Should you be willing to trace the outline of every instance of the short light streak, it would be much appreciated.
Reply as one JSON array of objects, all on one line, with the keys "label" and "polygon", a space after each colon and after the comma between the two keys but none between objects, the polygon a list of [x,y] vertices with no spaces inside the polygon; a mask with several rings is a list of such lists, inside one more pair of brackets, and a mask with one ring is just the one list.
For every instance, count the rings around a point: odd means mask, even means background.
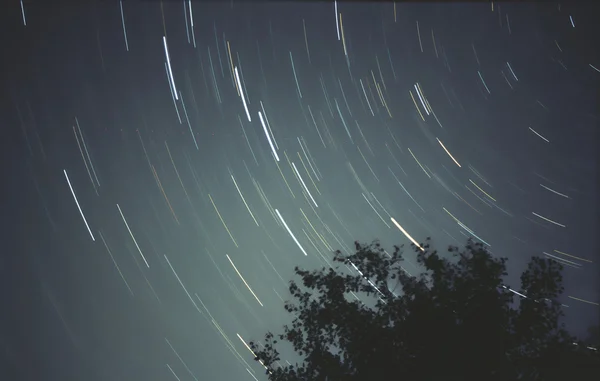
[{"label": "short light streak", "polygon": [[266,126],[261,112],[259,111],[258,113],[260,121],[269,144],[276,161],[280,161],[279,157],[276,151],[269,133]]},{"label": "short light streak", "polygon": [[[470,207],[474,210],[481,215],[483,215],[483,213],[482,213],[474,207],[458,194],[458,193],[451,191],[450,193],[454,195],[455,197],[464,202]],[[464,186],[481,201],[486,205],[490,207],[492,207],[492,205],[488,204],[489,203],[478,195],[466,185]]]},{"label": "short light streak", "polygon": [[191,0],[188,0],[189,10],[190,17],[191,31],[194,48],[196,48],[196,45],[194,31],[194,24],[192,10],[192,5]]},{"label": "short light streak", "polygon": [[[75,126],[73,126],[73,128],[78,146],[79,149],[82,156],[83,161],[86,168],[87,172],[89,176],[93,186],[96,191],[97,192],[95,184],[92,178],[92,176],[88,165],[86,160],[85,159],[77,133],[76,129],[75,131]],[[83,137],[82,135],[82,139],[83,141]]]},{"label": "short light streak", "polygon": [[420,100],[422,105],[425,110],[427,115],[429,115],[429,112],[427,107],[420,92],[419,87],[418,88],[416,83],[414,86],[414,87]]},{"label": "short light streak", "polygon": [[172,350],[177,356],[188,372],[195,380],[195,381],[199,381],[198,380],[178,353],[167,338],[165,338],[165,340]]},{"label": "short light streak", "polygon": [[343,125],[352,144],[354,144],[353,140],[346,123],[344,119],[338,104],[337,99],[334,98],[334,99],[338,113],[338,115],[339,115]]},{"label": "short light streak", "polygon": [[530,130],[539,137],[548,143],[549,143],[549,140],[544,137],[530,127],[529,126],[529,130]]},{"label": "short light streak", "polygon": [[124,15],[123,10],[122,1],[120,1],[120,8],[121,14],[122,24],[124,35],[125,42],[126,46],[126,50],[129,51],[127,36],[124,20]]},{"label": "short light streak", "polygon": [[491,245],[485,241],[475,234],[473,230],[468,227],[459,220],[454,216],[444,207],[442,209],[456,221],[458,225],[468,232],[470,234],[485,244],[490,247],[492,247],[492,245]]},{"label": "short light streak", "polygon": [[369,164],[365,157],[362,153],[359,146],[357,146],[357,149],[359,153],[363,159],[365,163],[374,177],[377,181],[378,182],[380,182],[379,178],[377,176]]},{"label": "short light streak", "polygon": [[[305,151],[303,144],[302,143],[302,142],[298,136],[297,139],[305,156],[306,157],[310,167],[318,181],[320,181],[319,177],[316,170],[315,169],[312,164],[311,161],[312,155],[310,159],[308,153],[307,155],[308,145]],[[315,165],[316,167],[316,162]]]},{"label": "short light streak", "polygon": [[[515,294],[523,298],[529,298],[528,296],[518,292],[504,285],[501,285],[502,288],[506,289]],[[568,305],[560,304],[564,307],[569,307]],[[547,300],[548,302],[548,299],[544,299]]]},{"label": "short light streak", "polygon": [[275,163],[285,183],[293,198],[295,199],[295,195],[291,189],[291,188],[287,180],[283,174],[279,165],[277,161]]},{"label": "short light streak", "polygon": [[163,36],[163,41],[165,53],[167,61],[169,75],[175,99],[179,101],[178,94],[172,72],[171,64],[168,49],[167,43],[166,36]]},{"label": "short light streak", "polygon": [[93,173],[97,183],[99,187],[100,185],[100,184],[94,168],[93,163],[91,159],[87,148],[87,144],[86,144],[78,122],[78,118],[76,117],[75,119],[83,145],[84,148]]},{"label": "short light streak", "polygon": [[308,45],[307,38],[305,22],[304,18],[303,20],[303,26],[305,42],[306,49],[308,58],[309,64],[311,64],[311,59]]},{"label": "short light streak", "polygon": [[[227,50],[230,63],[230,69],[232,73],[233,76],[235,76],[234,72],[235,70],[233,63],[232,56],[231,52],[230,45],[229,41],[227,41]],[[240,90],[238,86],[237,80],[234,77],[233,79],[234,85],[236,89],[238,96],[240,95]]]},{"label": "short light streak", "polygon": [[493,186],[487,181],[484,178],[475,168],[470,165],[469,166],[469,167],[473,172],[478,177],[491,188],[493,188]]},{"label": "short light streak", "polygon": [[166,62],[164,63],[165,69],[165,70],[168,82],[169,82],[169,88],[171,92],[172,96],[172,100],[178,117],[179,123],[182,124],[182,122],[181,117],[176,104],[176,97],[174,93],[173,92],[173,87],[171,83],[171,79],[169,75],[169,72],[168,67]]},{"label": "short light streak", "polygon": [[573,258],[586,262],[591,263],[593,263],[593,261],[579,257],[572,255],[566,253],[558,250],[552,250],[556,253]]},{"label": "short light streak", "polygon": [[523,298],[528,298],[527,296],[512,289],[505,286],[501,286],[504,288]]},{"label": "short light streak", "polygon": [[242,127],[242,131],[248,146],[253,157],[258,167],[258,162],[248,138],[243,125],[241,118],[238,113],[237,117],[241,127]]},{"label": "short light streak", "polygon": [[308,109],[314,125],[317,132],[322,143],[325,149],[326,148],[327,148],[322,136],[316,123],[314,116],[310,107],[310,105],[308,105]]},{"label": "short light streak", "polygon": [[341,30],[341,34],[343,46],[345,56],[347,57],[348,55],[346,45],[344,32],[342,20],[342,15],[343,14],[339,13],[339,26]]},{"label": "short light streak", "polygon": [[298,93],[299,93],[299,97],[302,98],[302,94],[300,88],[297,76],[295,71],[295,67],[291,51],[289,51],[289,54],[293,71],[294,76],[297,87]]},{"label": "short light streak", "polygon": [[540,218],[546,221],[561,227],[566,228],[566,225],[564,225],[549,219],[538,214],[534,212],[532,212],[532,214],[539,218]]},{"label": "short light streak", "polygon": [[[298,151],[297,154],[307,174],[313,185],[319,194],[320,196],[321,194],[321,193],[307,168],[302,157]],[[318,177],[317,176],[317,181],[319,181]],[[310,162],[309,163],[310,165]],[[315,175],[316,177],[316,174]]]},{"label": "short light streak", "polygon": [[[242,342],[247,349],[251,352],[254,357],[256,357],[256,355],[254,351],[252,351],[252,350],[249,346],[240,335],[239,333],[235,333]],[[266,370],[267,368],[262,360],[259,360],[259,363],[264,366]]]},{"label": "short light streak", "polygon": [[318,208],[318,206],[312,195],[308,189],[304,181],[296,167],[294,162],[290,163],[292,164],[293,168],[297,175],[302,185],[310,197],[316,207]]},{"label": "short light streak", "polygon": [[420,246],[418,242],[411,236],[408,233],[392,216],[391,219],[391,220],[402,233],[414,244],[422,251],[424,252],[425,250],[424,248]]},{"label": "short light streak", "polygon": [[199,149],[193,130],[192,132],[191,124],[187,113],[187,112],[183,98],[183,97],[180,91],[180,95],[182,104],[189,129],[189,130],[194,142],[197,149],[198,151]]},{"label": "short light streak", "polygon": [[119,205],[120,204],[116,204],[117,207],[124,222],[131,237],[134,242],[137,249],[144,261],[148,268],[150,267],[138,244],[130,229],[130,228],[123,214]]},{"label": "short light streak", "polygon": [[431,179],[431,177],[415,156],[410,149],[409,147],[408,150],[411,154],[415,160],[427,176]]},{"label": "short light streak", "polygon": [[338,17],[337,5],[337,1],[334,1],[335,12],[336,22],[336,26],[338,41],[341,39],[340,34],[339,24]]},{"label": "short light streak", "polygon": [[119,274],[127,287],[132,297],[134,294],[128,283],[125,278],[120,269],[114,258],[110,249],[103,236],[102,232],[100,230],[100,236],[106,249],[110,256],[112,261],[116,268],[119,273]]},{"label": "short light streak", "polygon": [[178,219],[167,196],[161,183],[157,173],[153,165],[151,165],[152,171],[155,178],[155,180],[164,197],[175,220],[178,224],[180,224]]},{"label": "short light streak", "polygon": [[436,137],[437,140],[442,147],[445,151],[452,159],[456,164],[457,166],[461,167],[461,166],[457,161],[446,148],[442,142]]},{"label": "short light streak", "polygon": [[424,53],[423,48],[421,40],[420,31],[418,20],[417,19],[416,24],[418,34],[418,38],[421,52]]},{"label": "short light streak", "polygon": [[383,296],[385,296],[373,282],[365,276],[353,262],[349,261],[349,262],[351,265],[358,273],[364,279],[377,291]]},{"label": "short light streak", "polygon": [[568,199],[570,199],[570,197],[566,195],[556,191],[552,189],[541,184],[540,185],[540,186],[560,196],[564,197]]},{"label": "short light streak", "polygon": [[586,303],[598,306],[600,306],[600,304],[595,302],[593,302],[578,298],[572,296],[568,296],[569,298]]},{"label": "short light streak", "polygon": [[480,72],[478,70],[478,74],[483,84],[486,89],[486,90],[489,94],[491,93],[482,76]]},{"label": "short light streak", "polygon": [[475,183],[470,179],[468,180],[474,185],[483,193],[489,198],[494,201],[497,202],[497,200],[492,197],[481,188]]},{"label": "short light streak", "polygon": [[[247,368],[246,369],[246,370],[253,378],[254,379],[257,381],[258,381],[258,380],[251,371]],[[269,374],[272,374],[271,370],[270,372],[269,370]]]},{"label": "short light streak", "polygon": [[188,44],[191,43],[190,39],[188,23],[187,16],[187,9],[186,5],[185,0],[183,0],[183,5],[185,22],[187,39],[188,40]]},{"label": "short light streak", "polygon": [[506,82],[512,90],[513,89],[514,89],[512,85],[509,81],[504,72],[505,71],[501,71],[501,73]]},{"label": "short light streak", "polygon": [[581,264],[561,258],[545,252],[542,253],[549,257],[550,257],[559,261],[560,262],[565,262],[565,264],[570,264],[575,267],[580,267],[581,265]]},{"label": "short light streak", "polygon": [[264,307],[264,306],[257,296],[251,288],[238,270],[237,268],[229,256],[229,255],[226,254],[226,256],[238,275],[242,280],[248,289],[252,294],[260,305]]},{"label": "short light streak", "polygon": [[241,192],[233,175],[231,175],[231,177],[238,192],[244,203],[246,207],[253,219],[257,226],[259,226],[258,222],[257,221],[249,207],[244,197]]},{"label": "short light streak", "polygon": [[70,182],[70,180],[66,171],[66,169],[63,170],[66,179],[79,211],[91,237],[94,242],[95,238],[82,211],[81,207],[75,194],[72,186]]},{"label": "short light streak", "polygon": [[405,192],[422,211],[425,212],[425,211],[416,201],[412,196],[406,189],[403,185],[398,179],[397,177],[391,169],[391,168],[388,167],[389,170],[392,174],[395,179],[399,184]]},{"label": "short light streak", "polygon": [[369,108],[372,115],[373,117],[374,115],[374,113],[369,100],[366,93],[364,86],[362,82],[362,79],[359,79],[359,81],[361,85],[361,87]]},{"label": "short light streak", "polygon": [[262,101],[259,101],[259,102],[261,106],[263,116],[266,123],[266,125],[269,131],[276,149],[279,150],[279,146],[278,145],[274,135],[271,129],[269,120],[267,115]]},{"label": "short light streak", "polygon": [[364,193],[360,193],[364,196],[363,197],[367,202],[373,210],[387,227],[390,228],[391,228],[385,221],[379,213],[373,206]]},{"label": "short light streak", "polygon": [[279,209],[275,209],[275,211],[278,216],[286,229],[291,236],[294,241],[304,254],[306,257],[307,255],[307,254],[294,235],[291,231],[287,224],[278,210]]},{"label": "short light streak", "polygon": [[168,368],[174,376],[178,381],[182,381],[180,379],[170,366],[169,364],[166,364]]},{"label": "short light streak", "polygon": [[414,97],[412,93],[413,92],[409,90],[409,93],[417,110],[423,121],[425,121],[425,119],[418,106]]},{"label": "short light streak", "polygon": [[236,241],[232,235],[230,231],[225,223],[212,198],[210,194],[208,194],[209,198],[223,225],[227,231],[229,235],[236,247],[239,247]]},{"label": "short light streak", "polygon": [[249,122],[251,122],[251,118],[247,105],[243,91],[240,80],[237,65],[234,69],[235,72],[236,82],[240,90],[239,92],[242,99],[243,105]]},{"label": "short light streak", "polygon": [[510,64],[510,63],[507,62],[507,65],[511,73],[515,79],[517,82],[518,80],[518,79],[513,70]]},{"label": "short light streak", "polygon": [[169,266],[176,277],[178,281],[184,290],[190,300],[196,309],[202,314],[201,310],[199,308],[189,293],[187,289],[174,269],[166,255],[164,255],[165,258]]},{"label": "short light streak", "polygon": [[23,1],[21,0],[20,2],[22,14],[23,22],[24,26],[28,26],[27,25],[24,9]]}]

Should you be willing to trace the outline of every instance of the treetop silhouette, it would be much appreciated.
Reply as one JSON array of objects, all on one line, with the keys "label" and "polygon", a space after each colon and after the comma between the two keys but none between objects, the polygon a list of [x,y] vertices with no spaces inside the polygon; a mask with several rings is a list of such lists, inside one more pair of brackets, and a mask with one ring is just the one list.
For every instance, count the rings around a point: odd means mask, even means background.
[{"label": "treetop silhouette", "polygon": [[[402,247],[395,246],[391,255],[376,242],[366,246],[355,241],[355,253],[347,256],[336,250],[334,258],[335,268],[308,271],[296,267],[295,272],[302,280],[301,284],[290,281],[289,290],[293,300],[285,303],[285,308],[293,317],[292,325],[284,325],[282,334],[266,333],[264,343],[251,342],[250,346],[258,361],[265,367],[269,380],[287,381],[470,380],[566,380],[600,380],[600,357],[597,351],[570,335],[558,320],[563,314],[558,298],[563,291],[560,262],[533,256],[521,277],[521,286],[518,292],[504,284],[507,258],[494,258],[482,244],[469,240],[464,249],[449,246],[450,259],[446,259],[430,248],[429,237],[421,248],[411,245],[417,254],[417,262],[424,270],[419,276],[411,276],[402,266]],[[283,364],[277,345],[286,341],[304,361],[296,364]]]}]

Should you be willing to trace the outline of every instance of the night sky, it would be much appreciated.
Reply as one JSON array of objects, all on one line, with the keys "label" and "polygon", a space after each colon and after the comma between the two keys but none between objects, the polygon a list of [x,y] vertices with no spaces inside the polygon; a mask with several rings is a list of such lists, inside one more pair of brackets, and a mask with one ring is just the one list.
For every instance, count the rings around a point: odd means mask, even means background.
[{"label": "night sky", "polygon": [[283,308],[294,266],[312,269],[329,265],[336,249],[351,253],[354,240],[407,245],[405,270],[418,275],[410,242],[432,237],[434,246],[443,251],[449,244],[463,245],[469,236],[487,243],[495,256],[509,257],[507,284],[518,291],[520,273],[533,254],[555,259],[564,264],[566,325],[577,336],[599,320],[598,223],[598,94],[600,71],[595,9],[570,4],[459,4],[357,3],[157,2],[98,2],[94,7],[13,0],[2,9],[2,96],[0,100],[2,190],[2,252],[0,256],[0,378],[15,380],[265,380],[264,371],[244,344],[291,320]]}]

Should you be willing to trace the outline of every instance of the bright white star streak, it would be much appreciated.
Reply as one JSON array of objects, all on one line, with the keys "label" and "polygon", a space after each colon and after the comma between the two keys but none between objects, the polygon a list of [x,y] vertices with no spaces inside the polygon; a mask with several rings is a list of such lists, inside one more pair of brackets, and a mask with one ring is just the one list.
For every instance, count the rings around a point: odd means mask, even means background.
[{"label": "bright white star streak", "polygon": [[275,209],[275,211],[278,216],[286,229],[291,236],[294,241],[300,249],[304,254],[306,257],[307,255],[307,253],[306,252],[300,244],[293,233],[291,231],[287,224],[278,210],[279,209]]},{"label": "bright white star streak", "polygon": [[276,151],[269,133],[263,119],[262,113],[259,110],[258,114],[264,131],[271,149],[275,158],[278,162],[280,161],[279,157]]},{"label": "bright white star streak", "polygon": [[308,189],[305,183],[295,165],[293,161],[291,164],[292,164],[293,168],[298,176],[302,185],[308,194],[310,198],[313,202],[316,208],[317,207],[318,209],[318,206],[312,195]]},{"label": "bright white star streak", "polygon": [[179,100],[178,94],[174,80],[172,72],[171,64],[168,49],[167,43],[166,36],[163,36],[163,40],[165,52],[168,68],[169,76],[172,87],[173,93],[176,100]]},{"label": "bright white star streak", "polygon": [[391,220],[406,237],[422,251],[424,252],[425,251],[423,247],[421,247],[415,239],[406,232],[406,231],[392,216]]},{"label": "bright white star streak", "polygon": [[95,241],[95,238],[82,211],[82,210],[79,203],[69,179],[69,178],[65,168],[63,171],[67,181],[70,189],[83,220],[93,241]]},{"label": "bright white star streak", "polygon": [[340,36],[340,32],[338,16],[337,3],[337,1],[334,1],[335,14],[336,20],[336,28],[338,41],[340,41],[341,37]]},{"label": "bright white star streak", "polygon": [[249,122],[251,122],[251,118],[247,105],[244,95],[243,89],[240,80],[237,65],[234,70],[235,72],[235,76],[238,87],[240,90],[240,96],[242,99],[243,105]]},{"label": "bright white star streak", "polygon": [[194,30],[194,25],[192,9],[192,5],[191,0],[188,1],[189,9],[190,21],[191,31],[193,43],[194,48],[196,48],[196,44]]},{"label": "bright white star streak", "polygon": [[20,2],[22,14],[23,22],[24,26],[28,26],[27,25],[24,9],[23,1],[21,0]]},{"label": "bright white star streak", "polygon": [[462,167],[461,166],[457,161],[451,154],[443,144],[438,138],[436,138],[439,143],[445,151],[455,163],[458,167]]}]

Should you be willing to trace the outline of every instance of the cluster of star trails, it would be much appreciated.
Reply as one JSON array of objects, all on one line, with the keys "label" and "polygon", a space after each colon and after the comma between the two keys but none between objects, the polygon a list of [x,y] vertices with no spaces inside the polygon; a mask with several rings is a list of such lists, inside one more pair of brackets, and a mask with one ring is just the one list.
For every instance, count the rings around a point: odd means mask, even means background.
[{"label": "cluster of star trails", "polygon": [[[148,95],[125,82],[115,100],[134,92],[139,111],[131,127],[118,119],[136,109],[114,100],[115,125],[105,126],[80,107],[65,107],[67,138],[60,143],[70,160],[51,161],[60,155],[29,104],[14,103],[27,156],[45,162],[69,202],[65,212],[75,223],[68,225],[70,234],[85,237],[86,251],[101,251],[124,294],[132,300],[150,300],[166,310],[176,294],[234,359],[242,376],[259,381],[265,372],[243,337],[260,335],[267,327],[265,321],[278,323],[293,268],[333,267],[332,252],[354,253],[352,241],[384,240],[386,245],[408,243],[425,252],[421,239],[431,235],[439,246],[463,245],[469,237],[484,244],[499,256],[540,255],[564,265],[567,277],[589,279],[597,259],[568,247],[582,225],[576,212],[593,192],[570,182],[569,164],[586,162],[564,145],[572,132],[549,127],[549,114],[562,112],[532,85],[532,70],[526,61],[506,48],[494,56],[481,38],[453,41],[444,28],[420,14],[417,20],[398,3],[363,5],[376,11],[376,22],[359,23],[363,16],[347,4],[335,1],[319,5],[327,16],[317,21],[309,14],[296,14],[287,22],[258,13],[250,18],[254,6],[231,3],[224,8],[227,18],[240,12],[244,21],[221,22],[207,4],[184,0],[140,11],[123,0],[111,7],[111,16],[118,22],[107,35],[90,42],[99,71],[108,77],[119,71],[134,83],[131,67],[114,65],[114,61],[148,62],[147,70],[154,76]],[[159,339],[170,357],[163,362],[165,374],[177,380],[202,379],[184,345],[168,332]],[[569,60],[569,39],[557,34],[547,44],[558,58],[546,61],[558,72],[572,71],[598,79],[600,63]],[[494,3],[483,8],[493,30],[513,45],[525,26]],[[477,116],[503,107],[515,109],[527,101],[528,115],[515,114],[505,132]],[[598,292],[569,286],[563,306],[598,310]],[[30,169],[43,210],[41,214],[56,233],[62,227],[53,213],[51,194]],[[19,28],[35,28],[34,4],[20,2]],[[566,33],[577,33],[576,16],[559,12]],[[407,249],[405,272],[415,276],[420,270]],[[353,263],[335,271],[363,276]],[[154,22],[141,26],[132,21],[143,14]],[[515,287],[503,286],[520,297],[528,297]]]}]

